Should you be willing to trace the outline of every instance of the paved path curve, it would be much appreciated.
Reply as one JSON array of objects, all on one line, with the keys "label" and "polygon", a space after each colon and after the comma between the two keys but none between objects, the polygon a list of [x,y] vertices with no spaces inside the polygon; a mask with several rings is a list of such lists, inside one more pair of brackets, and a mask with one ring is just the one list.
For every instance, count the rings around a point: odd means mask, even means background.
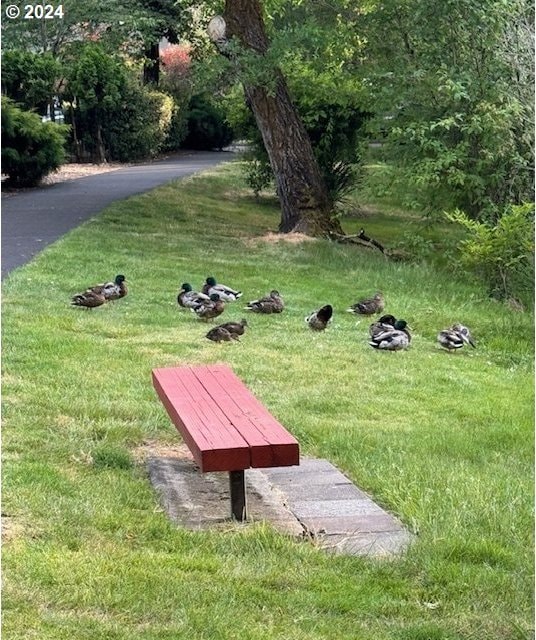
[{"label": "paved path curve", "polygon": [[169,181],[201,171],[233,158],[233,154],[229,152],[183,152],[159,161],[63,182],[46,187],[25,191],[4,197],[2,201],[1,245],[2,253],[2,278],[21,265],[25,264],[44,248],[75,227],[101,211],[114,201],[145,192]]}]

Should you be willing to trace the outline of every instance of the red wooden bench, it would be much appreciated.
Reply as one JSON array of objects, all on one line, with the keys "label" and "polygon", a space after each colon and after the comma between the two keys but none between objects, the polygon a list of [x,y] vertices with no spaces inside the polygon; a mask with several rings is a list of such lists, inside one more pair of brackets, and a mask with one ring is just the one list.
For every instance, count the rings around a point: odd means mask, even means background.
[{"label": "red wooden bench", "polygon": [[153,384],[171,419],[190,449],[197,464],[202,472],[229,471],[232,516],[241,521],[246,519],[245,469],[299,465],[299,446],[297,441],[267,410],[255,397],[229,367],[222,365],[188,366],[175,368],[159,368],[152,371]]}]

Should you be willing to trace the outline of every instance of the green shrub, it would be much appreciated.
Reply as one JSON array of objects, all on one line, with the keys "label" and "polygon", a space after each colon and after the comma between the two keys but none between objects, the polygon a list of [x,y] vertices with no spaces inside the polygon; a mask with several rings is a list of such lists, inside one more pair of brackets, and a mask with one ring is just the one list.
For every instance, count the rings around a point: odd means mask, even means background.
[{"label": "green shrub", "polygon": [[221,149],[230,143],[233,139],[233,131],[227,123],[223,112],[202,95],[197,95],[192,98],[189,105],[188,122],[188,133],[184,141],[183,146],[187,148],[200,150]]},{"label": "green shrub", "polygon": [[107,111],[103,132],[106,147],[110,159],[125,162],[140,160],[157,155],[164,147],[171,129],[175,110],[175,103],[169,95],[140,86],[134,79],[128,79],[121,91],[121,99],[118,106]]},{"label": "green shrub", "polygon": [[511,205],[505,208],[494,226],[488,223],[475,221],[459,209],[447,215],[448,219],[463,226],[468,233],[468,237],[461,242],[461,260],[463,265],[478,276],[488,288],[490,295],[499,299],[515,298],[529,305],[533,303],[534,289],[534,204],[527,203],[522,205]]},{"label": "green shrub", "polygon": [[28,187],[36,185],[43,177],[60,166],[65,160],[64,144],[69,127],[52,123],[43,123],[38,115],[24,111],[15,106],[11,100],[3,97],[1,126],[2,134],[2,172],[8,175],[8,184],[18,187]]},{"label": "green shrub", "polygon": [[187,110],[177,103],[177,97],[173,96],[174,103],[171,120],[163,148],[164,151],[175,151],[179,149],[187,134]]},{"label": "green shrub", "polygon": [[252,152],[245,154],[244,158],[246,162],[244,170],[246,183],[253,191],[256,199],[258,199],[260,192],[269,187],[273,182],[273,173],[267,156],[263,158],[259,158]]},{"label": "green shrub", "polygon": [[1,84],[2,82],[2,94],[14,100],[19,106],[25,110],[35,109],[44,114],[55,93],[55,86],[62,72],[60,63],[49,53],[40,54],[27,52],[19,50],[12,50],[3,52]]}]

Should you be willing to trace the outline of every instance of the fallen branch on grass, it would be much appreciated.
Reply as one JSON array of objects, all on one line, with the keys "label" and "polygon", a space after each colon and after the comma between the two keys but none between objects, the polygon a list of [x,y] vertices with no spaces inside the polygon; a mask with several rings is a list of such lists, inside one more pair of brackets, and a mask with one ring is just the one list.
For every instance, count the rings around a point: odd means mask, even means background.
[{"label": "fallen branch on grass", "polygon": [[334,232],[330,235],[338,242],[345,243],[352,243],[367,247],[368,248],[376,248],[381,251],[385,255],[387,255],[384,246],[377,241],[370,237],[366,235],[363,227],[358,234],[351,235],[341,234]]}]

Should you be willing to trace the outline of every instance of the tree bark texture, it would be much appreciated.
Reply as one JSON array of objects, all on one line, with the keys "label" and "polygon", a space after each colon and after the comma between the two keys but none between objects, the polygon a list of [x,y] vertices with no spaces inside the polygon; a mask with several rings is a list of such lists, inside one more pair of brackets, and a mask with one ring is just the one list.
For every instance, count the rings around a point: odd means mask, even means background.
[{"label": "tree bark texture", "polygon": [[[309,137],[291,99],[285,78],[279,69],[275,68],[275,92],[261,85],[245,84],[244,90],[262,136],[275,178],[277,192],[281,206],[282,214],[279,230],[283,232],[297,231],[317,236],[342,231],[338,220],[332,218],[333,206],[316,160]],[[262,56],[266,53],[269,44],[262,13],[260,0],[226,0],[224,13],[227,40],[236,37],[243,47],[253,50]]]}]

